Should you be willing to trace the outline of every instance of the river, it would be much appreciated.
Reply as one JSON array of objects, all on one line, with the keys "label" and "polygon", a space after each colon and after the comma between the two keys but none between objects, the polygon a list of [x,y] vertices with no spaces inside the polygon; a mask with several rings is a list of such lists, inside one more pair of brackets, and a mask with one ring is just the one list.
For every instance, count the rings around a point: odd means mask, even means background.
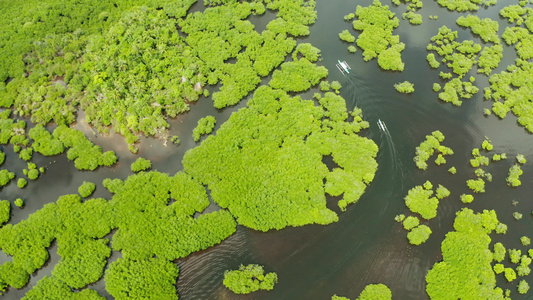
[{"label": "river", "polygon": [[[503,121],[494,116],[485,117],[482,112],[493,104],[483,100],[483,88],[488,85],[487,76],[472,73],[481,92],[458,107],[439,101],[432,89],[432,83],[439,82],[438,71],[430,69],[425,59],[430,38],[444,25],[459,31],[459,41],[472,38],[471,32],[455,26],[455,20],[462,14],[450,12],[438,6],[436,1],[424,0],[424,7],[419,11],[424,17],[423,25],[413,26],[403,19],[395,32],[406,45],[401,57],[406,64],[404,72],[386,72],[379,69],[376,60],[363,62],[360,48],[354,55],[348,52],[346,43],[339,40],[338,33],[352,26],[342,18],[347,13],[354,12],[357,4],[368,6],[372,1],[335,0],[331,1],[319,0],[317,4],[318,20],[311,28],[311,35],[299,42],[309,42],[322,50],[322,64],[330,70],[329,80],[338,80],[344,85],[341,94],[346,100],[349,109],[359,105],[371,127],[361,134],[374,140],[380,147],[378,158],[379,168],[374,181],[360,200],[341,213],[331,200],[328,206],[338,212],[340,217],[337,223],[326,226],[315,225],[261,233],[239,226],[236,233],[219,245],[178,260],[180,274],[177,284],[180,299],[330,299],[335,293],[355,300],[366,284],[383,283],[390,287],[394,299],[428,299],[425,289],[425,274],[441,258],[440,244],[447,232],[451,231],[455,212],[466,206],[478,212],[484,209],[495,209],[500,221],[509,225],[507,235],[493,236],[494,241],[501,241],[508,248],[523,248],[518,238],[531,234],[533,220],[530,213],[533,208],[531,197],[533,174],[533,137],[516,123],[516,117],[508,115]],[[10,223],[17,223],[47,203],[55,201],[60,195],[75,193],[83,181],[95,182],[97,187],[94,197],[111,197],[101,183],[104,178],[125,178],[130,174],[129,165],[138,157],[128,152],[126,144],[121,137],[95,135],[84,123],[82,114],[77,127],[105,150],[115,150],[121,159],[116,167],[99,169],[93,172],[78,172],[64,155],[48,158],[35,154],[33,160],[37,165],[47,167],[47,174],[21,191],[14,182],[1,190],[1,199],[26,198],[24,209],[14,207]],[[244,106],[245,102],[223,110],[214,109],[210,100],[202,98],[188,112],[171,121],[171,135],[180,135],[181,143],[177,146],[150,138],[142,139],[139,155],[152,160],[152,169],[173,174],[182,169],[181,160],[185,151],[195,146],[191,133],[199,118],[213,114],[217,120],[217,128],[237,109]],[[451,191],[451,196],[441,201],[436,218],[426,223],[433,232],[428,241],[420,246],[411,246],[406,239],[407,232],[394,219],[395,215],[409,213],[403,199],[409,189],[426,181],[443,185]],[[279,282],[271,292],[256,292],[246,296],[235,295],[222,285],[224,271],[249,263],[264,264],[266,271],[277,271]],[[465,181],[476,176],[469,164],[472,148],[480,147],[486,135],[494,145],[493,153],[508,153],[508,160],[492,163],[487,169],[493,176],[493,182],[487,184],[486,193],[475,196],[474,203],[466,205],[459,201],[459,195],[468,192]],[[433,130],[440,130],[446,137],[443,144],[453,149],[455,154],[447,158],[447,165],[437,167],[430,158],[428,171],[417,170],[413,160],[415,149]],[[520,152],[530,161],[523,166],[522,187],[509,188],[505,181],[509,167],[515,163],[514,156]],[[39,279],[49,274],[59,258],[54,245],[50,250],[51,260],[47,266],[34,274],[28,287],[18,290],[11,289],[5,299],[19,299]],[[500,36],[507,24],[497,13],[508,1],[501,1],[496,7],[481,8],[477,15],[500,21]],[[10,170],[22,170],[25,166],[9,146],[4,150],[8,156],[4,167]],[[392,84],[406,80],[414,83],[415,93],[408,95],[397,93]],[[495,72],[503,71],[515,58],[513,47],[504,46],[504,58]],[[513,299],[531,299],[516,293],[516,282],[507,283],[498,275],[498,287],[511,289]],[[338,59],[346,61],[353,69],[346,78],[334,67]],[[102,280],[90,286],[109,299]],[[376,123],[379,118],[387,124],[390,135],[380,131]],[[390,7],[400,19],[407,6]],[[516,211],[523,213],[525,218],[517,222],[512,215]],[[266,26],[260,17],[252,20],[260,27]],[[458,172],[453,176],[446,171],[454,165]],[[429,20],[428,15],[439,15],[438,20]],[[0,262],[8,260],[2,252]],[[114,253],[111,262],[120,254]],[[531,275],[524,278],[531,282]]]}]

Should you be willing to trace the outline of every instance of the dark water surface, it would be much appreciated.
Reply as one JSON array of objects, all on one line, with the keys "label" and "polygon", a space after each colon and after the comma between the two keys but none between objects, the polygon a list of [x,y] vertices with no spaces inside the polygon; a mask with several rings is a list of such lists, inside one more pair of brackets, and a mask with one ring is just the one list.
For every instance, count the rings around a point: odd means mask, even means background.
[{"label": "dark water surface", "polygon": [[[489,83],[485,76],[472,73],[481,92],[458,107],[438,101],[437,94],[432,91],[432,84],[440,81],[437,70],[431,70],[426,61],[426,46],[442,24],[459,31],[459,40],[473,38],[469,31],[457,28],[454,21],[462,14],[448,12],[433,1],[424,0],[424,7],[419,12],[425,17],[422,26],[413,26],[403,19],[395,32],[407,46],[402,55],[406,68],[400,73],[380,71],[376,61],[363,62],[360,48],[354,55],[348,52],[346,43],[339,40],[338,33],[352,26],[343,20],[344,15],[355,11],[357,3],[366,7],[371,1],[338,0],[334,1],[318,0],[318,20],[311,28],[311,36],[300,41],[309,42],[322,50],[322,64],[330,70],[330,80],[339,80],[344,86],[341,92],[350,110],[356,105],[362,108],[365,118],[372,126],[362,134],[376,141],[380,148],[378,159],[380,165],[374,181],[357,204],[351,206],[343,214],[334,208],[334,200],[328,205],[339,212],[339,222],[326,226],[315,225],[261,233],[239,226],[236,233],[219,245],[177,261],[180,271],[177,287],[181,299],[330,299],[334,293],[355,299],[367,284],[384,282],[392,291],[394,299],[428,299],[425,290],[425,275],[435,262],[441,260],[440,243],[451,229],[455,213],[465,206],[459,200],[459,195],[469,192],[464,181],[475,177],[469,162],[472,148],[480,146],[487,135],[495,146],[491,153],[508,153],[508,160],[493,163],[486,169],[493,174],[493,183],[487,183],[485,194],[476,195],[473,203],[467,206],[478,212],[484,209],[495,209],[500,220],[510,226],[507,235],[492,237],[510,248],[528,249],[520,244],[519,238],[525,235],[531,237],[533,221],[530,213],[533,206],[531,199],[533,175],[533,138],[522,128],[517,126],[516,117],[509,115],[505,120],[482,116],[483,108],[491,108],[491,103],[482,100],[482,89]],[[129,153],[122,137],[96,135],[84,124],[82,115],[77,126],[105,150],[116,150],[120,160],[115,168],[100,168],[94,172],[78,172],[64,155],[50,158],[34,155],[34,163],[47,168],[46,174],[23,189],[16,188],[16,180],[0,191],[1,199],[24,198],[26,203],[23,209],[13,208],[10,224],[18,223],[33,212],[64,194],[75,193],[83,181],[93,181],[98,185],[94,197],[111,197],[101,183],[104,178],[125,178],[131,174],[129,166],[139,156]],[[211,100],[203,98],[191,106],[191,111],[171,121],[171,135],[181,136],[180,146],[150,138],[142,139],[139,155],[152,160],[153,169],[172,174],[182,169],[181,160],[185,151],[196,145],[191,136],[197,120],[206,115],[214,115],[217,120],[217,129],[235,111],[245,105],[245,100],[236,106],[222,110],[213,109]],[[426,243],[415,247],[408,244],[405,231],[393,218],[400,213],[409,214],[403,200],[409,189],[426,181],[444,185],[452,192],[451,196],[441,201],[436,218],[426,223],[434,232]],[[224,271],[249,263],[263,264],[266,270],[278,272],[279,282],[271,292],[256,292],[246,296],[235,295],[222,285]],[[413,160],[415,148],[433,130],[441,130],[446,137],[444,144],[454,150],[455,154],[447,158],[447,164],[439,167],[433,164],[434,157],[428,161],[428,171],[416,170]],[[35,273],[28,287],[18,290],[10,290],[4,299],[19,299],[42,277],[49,274],[59,259],[55,245],[49,249],[51,259],[47,266]],[[529,162],[523,166],[522,186],[515,189],[506,186],[505,179],[517,153],[524,154]],[[25,166],[9,146],[4,149],[8,157],[3,167],[16,172],[20,177]],[[502,1],[495,7],[479,10],[478,15],[500,21],[500,35],[507,25],[498,15],[499,9],[512,1]],[[410,95],[398,94],[392,84],[406,80],[414,83],[416,91]],[[498,275],[498,286],[512,290],[512,297],[518,299],[532,299],[515,293],[518,280],[510,284],[505,282],[502,275]],[[505,47],[505,57],[496,73],[503,70],[514,61],[514,48]],[[352,68],[351,74],[345,78],[335,67],[336,59],[345,60]],[[103,280],[90,286],[109,299]],[[375,123],[379,118],[386,123],[390,133],[381,132]],[[400,19],[407,6],[391,7]],[[255,16],[252,20],[261,29],[268,23]],[[517,222],[511,214],[516,211],[523,213],[524,218]],[[457,168],[457,175],[450,175],[446,170],[452,166]],[[11,259],[0,252],[0,263]],[[428,15],[439,15],[438,21],[429,20]],[[120,253],[113,253],[110,263],[120,257]],[[532,284],[531,275],[524,278]]]}]

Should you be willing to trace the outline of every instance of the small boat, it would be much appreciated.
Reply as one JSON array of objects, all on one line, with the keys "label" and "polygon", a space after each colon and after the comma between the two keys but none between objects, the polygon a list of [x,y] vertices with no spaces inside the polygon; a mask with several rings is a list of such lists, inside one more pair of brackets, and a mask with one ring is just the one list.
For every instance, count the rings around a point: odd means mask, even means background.
[{"label": "small boat", "polygon": [[378,123],[377,121],[378,126],[380,129],[380,130],[384,131],[384,132],[388,130],[384,122],[379,119],[378,118]]},{"label": "small boat", "polygon": [[338,63],[336,65],[340,72],[344,74],[344,72],[349,73],[349,72],[351,69],[351,67],[344,61],[342,61],[338,60]]}]

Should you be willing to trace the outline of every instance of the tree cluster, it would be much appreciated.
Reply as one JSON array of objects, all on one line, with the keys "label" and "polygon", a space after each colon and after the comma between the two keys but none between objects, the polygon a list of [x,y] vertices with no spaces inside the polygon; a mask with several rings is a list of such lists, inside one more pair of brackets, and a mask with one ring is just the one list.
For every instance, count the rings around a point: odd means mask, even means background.
[{"label": "tree cluster", "polygon": [[148,170],[152,167],[152,164],[150,160],[140,157],[139,157],[132,163],[130,167],[132,172],[138,173],[137,172]]},{"label": "tree cluster", "polygon": [[210,134],[213,130],[215,126],[216,122],[216,121],[215,117],[211,116],[207,116],[199,119],[197,125],[193,130],[193,137],[195,142],[199,141],[201,136],[203,135]]},{"label": "tree cluster", "polygon": [[[344,210],[348,204],[356,202],[362,195],[367,185],[372,181],[377,168],[375,160],[377,146],[370,140],[357,135],[360,129],[369,127],[358,112],[352,114],[353,121],[349,122],[345,101],[335,93],[327,92],[323,97],[317,94],[319,107],[311,100],[303,100],[299,97],[291,97],[284,91],[262,86],[256,91],[246,107],[233,114],[218,130],[217,134],[207,137],[200,146],[190,150],[185,154],[183,162],[185,171],[210,189],[212,198],[220,207],[227,208],[236,217],[239,224],[258,230],[282,229],[287,226],[300,226],[313,223],[328,224],[337,220],[337,215],[326,207],[325,193],[335,196],[345,196],[339,202],[339,207]],[[337,166],[330,171],[321,160],[325,155],[331,155]]]},{"label": "tree cluster", "polygon": [[[363,290],[359,296],[356,300],[392,300],[392,293],[386,285],[382,284],[368,284]],[[332,300],[351,300],[348,298],[335,295],[332,296]]]},{"label": "tree cluster", "polygon": [[410,83],[409,81],[405,81],[400,83],[394,84],[394,88],[399,92],[401,93],[405,93],[409,94],[413,92],[414,92],[414,84]]},{"label": "tree cluster", "polygon": [[79,186],[78,191],[79,195],[85,198],[89,197],[94,191],[96,187],[96,185],[92,182],[87,182],[85,181]]},{"label": "tree cluster", "polygon": [[262,266],[255,264],[251,264],[247,265],[241,265],[238,270],[229,270],[225,271],[223,283],[227,288],[237,294],[248,294],[260,290],[272,290],[277,282],[278,280],[277,274],[273,272],[265,274]]},{"label": "tree cluster", "polygon": [[[383,6],[379,0],[374,0],[371,6],[365,7],[358,5],[356,9],[355,16],[357,16],[357,20],[353,21],[353,28],[361,32],[358,37],[356,43],[363,51],[363,59],[367,61],[377,57],[379,66],[384,70],[403,71],[405,65],[401,58],[401,52],[405,49],[405,44],[400,42],[398,35],[393,35],[393,30],[399,26],[399,22],[394,13],[390,11],[387,5]],[[342,39],[349,42],[352,39],[348,36],[349,32],[345,30],[338,36]]]},{"label": "tree cluster", "polygon": [[497,4],[497,0],[438,0],[438,4],[446,8],[451,11],[456,11],[460,12],[467,11],[471,11],[475,12],[479,9],[481,5],[485,6],[489,6]]},{"label": "tree cluster", "polygon": [[445,162],[443,155],[453,155],[453,149],[440,144],[444,141],[445,137],[439,130],[432,132],[432,135],[427,135],[425,140],[415,149],[415,155],[414,160],[417,167],[422,170],[426,170],[428,166],[427,161],[436,151],[440,154],[435,162],[438,165]]},{"label": "tree cluster", "polygon": [[495,212],[485,210],[481,213],[474,213],[471,209],[464,208],[456,214],[454,225],[455,231],[448,232],[441,246],[443,261],[436,263],[428,272],[426,276],[426,291],[431,299],[469,299],[474,295],[480,299],[504,299],[503,289],[496,287],[496,279],[492,267],[493,256],[489,248],[491,240],[489,234],[496,228],[499,223]]}]

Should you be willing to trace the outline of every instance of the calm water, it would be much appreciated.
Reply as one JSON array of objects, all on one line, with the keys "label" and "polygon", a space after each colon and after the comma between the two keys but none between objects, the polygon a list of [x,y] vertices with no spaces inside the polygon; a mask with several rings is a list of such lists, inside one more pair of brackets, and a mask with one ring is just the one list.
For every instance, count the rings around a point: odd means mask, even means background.
[{"label": "calm water", "polygon": [[[236,233],[219,245],[178,260],[180,275],[177,285],[181,299],[330,299],[334,293],[355,299],[366,284],[385,283],[392,291],[394,299],[426,299],[424,274],[441,258],[440,244],[447,232],[451,230],[455,212],[465,206],[459,200],[459,195],[468,192],[464,181],[475,177],[469,163],[471,148],[478,147],[487,135],[494,144],[493,153],[507,152],[509,159],[492,164],[486,169],[493,174],[493,182],[487,184],[486,193],[475,197],[475,202],[467,206],[477,211],[496,209],[500,220],[510,226],[506,236],[494,236],[494,241],[501,241],[509,248],[528,249],[521,246],[519,239],[523,235],[531,236],[533,222],[530,213],[533,207],[531,196],[533,176],[533,138],[522,128],[517,126],[514,115],[499,121],[495,116],[483,117],[482,108],[490,108],[491,103],[482,101],[482,92],[458,107],[439,102],[431,87],[434,82],[439,82],[438,71],[431,70],[425,60],[427,43],[443,24],[459,31],[459,40],[472,38],[470,33],[453,25],[460,13],[449,13],[432,1],[426,0],[420,13],[424,16],[423,26],[412,26],[402,19],[396,32],[407,46],[402,55],[406,67],[403,73],[382,72],[375,61],[363,62],[360,51],[351,55],[336,34],[351,26],[342,19],[345,14],[355,11],[356,3],[367,7],[372,1],[338,0],[334,2],[319,0],[317,4],[318,18],[309,38],[300,39],[322,49],[322,64],[330,70],[330,80],[339,80],[344,86],[341,92],[351,110],[355,105],[363,108],[365,118],[372,126],[363,134],[374,140],[381,147],[378,159],[380,166],[374,181],[360,201],[340,214],[340,222],[327,226],[308,226],[261,233],[239,226]],[[76,125],[105,150],[116,150],[121,162],[114,168],[101,168],[94,172],[78,172],[64,156],[46,158],[36,154],[33,161],[39,166],[47,166],[47,173],[24,189],[18,189],[15,181],[0,191],[1,199],[26,198],[24,209],[13,208],[11,223],[17,223],[46,203],[55,201],[60,195],[75,193],[83,180],[97,183],[96,197],[111,197],[100,183],[105,178],[125,178],[130,175],[129,166],[137,157],[127,151],[127,146],[121,137],[96,135],[81,121]],[[152,160],[153,169],[173,174],[182,169],[181,160],[185,151],[196,145],[191,136],[197,120],[206,115],[214,115],[218,121],[216,129],[236,110],[246,104],[244,100],[237,106],[221,110],[214,109],[210,100],[202,98],[192,106],[190,112],[172,120],[171,134],[180,136],[181,144],[177,146],[154,139],[143,139],[139,155]],[[415,247],[408,244],[405,230],[393,220],[395,215],[408,212],[403,200],[409,189],[426,180],[446,186],[453,194],[440,202],[438,217],[426,223],[434,232],[425,244]],[[222,286],[224,271],[249,263],[257,263],[278,274],[279,282],[273,291],[253,293],[247,296],[237,296]],[[445,166],[436,167],[430,159],[427,172],[416,169],[413,160],[415,147],[433,130],[441,130],[446,137],[444,144],[455,150]],[[522,185],[514,190],[505,184],[505,179],[517,153],[524,154],[529,161],[523,168]],[[48,265],[34,274],[29,286],[20,290],[12,290],[3,298],[18,299],[42,277],[49,274],[58,260],[57,247],[53,245],[50,249],[51,259]],[[8,158],[4,167],[17,172],[26,166],[14,154],[11,147],[5,147]],[[416,90],[412,95],[398,94],[392,84],[405,80],[413,82]],[[480,10],[477,15],[498,20],[498,10],[508,1],[500,1],[500,6]],[[353,69],[349,77],[342,76],[335,67],[337,59],[346,60]],[[512,290],[515,299],[532,299],[515,293],[517,281],[508,285],[499,275],[498,286]],[[497,73],[514,61],[514,49],[505,47],[505,57]],[[473,74],[477,79],[476,84],[482,91],[488,82],[485,76]],[[382,133],[375,124],[379,118],[387,124],[390,134]],[[110,299],[102,280],[91,286]],[[258,28],[264,28],[267,22],[262,18],[253,17]],[[511,216],[514,211],[523,212],[524,218],[518,222]],[[393,9],[399,17],[406,9],[403,5]],[[459,173],[451,176],[446,170],[454,165]],[[427,20],[428,15],[439,15],[438,21]],[[504,31],[505,21],[500,21],[500,34]],[[115,252],[110,261],[116,260],[121,254]],[[0,262],[10,259],[1,253]],[[524,278],[533,285],[531,275]],[[330,205],[335,210],[334,199]]]}]

